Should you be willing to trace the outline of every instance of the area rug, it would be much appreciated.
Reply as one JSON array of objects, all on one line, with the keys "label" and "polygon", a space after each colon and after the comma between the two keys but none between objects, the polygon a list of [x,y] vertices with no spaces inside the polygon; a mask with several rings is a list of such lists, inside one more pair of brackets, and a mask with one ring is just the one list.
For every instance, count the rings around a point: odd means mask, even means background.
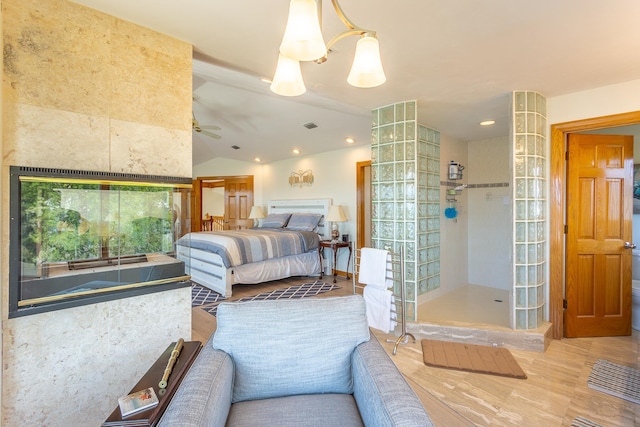
[{"label": "area rug", "polygon": [[[339,286],[320,281],[315,281],[315,282],[298,285],[262,293],[252,296],[244,297],[240,299],[231,302],[240,302],[260,300],[296,299],[314,296],[341,288]],[[202,307],[204,310],[215,316],[217,313],[218,304],[223,301],[220,301],[210,306]]]},{"label": "area rug", "polygon": [[221,301],[225,299],[222,295],[210,289],[196,283],[192,281],[192,307],[195,307],[215,302]]},{"label": "area rug", "polygon": [[588,386],[593,389],[640,405],[640,370],[621,365],[619,365],[603,359],[598,359],[594,365],[587,382]]},{"label": "area rug", "polygon": [[570,426],[571,427],[603,427],[602,425],[594,422],[583,417],[579,416],[577,416],[572,422]]},{"label": "area rug", "polygon": [[526,375],[507,348],[492,347],[452,342],[429,340],[422,340],[423,358],[425,364],[429,366],[486,374],[522,379],[527,379]]}]

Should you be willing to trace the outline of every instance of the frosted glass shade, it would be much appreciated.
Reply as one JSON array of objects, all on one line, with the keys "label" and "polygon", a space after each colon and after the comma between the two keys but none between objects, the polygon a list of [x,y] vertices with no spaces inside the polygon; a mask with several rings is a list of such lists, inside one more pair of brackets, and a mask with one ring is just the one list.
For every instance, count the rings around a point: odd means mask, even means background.
[{"label": "frosted glass shade", "polygon": [[351,70],[347,79],[348,83],[353,86],[363,88],[369,88],[378,86],[382,84],[387,80],[382,67],[379,48],[379,44],[377,38],[365,35],[358,40]]},{"label": "frosted glass shade", "polygon": [[327,51],[322,35],[318,18],[318,7],[315,0],[291,0],[287,25],[285,31],[280,47],[280,53],[285,56],[300,61],[311,61],[323,57]]},{"label": "frosted glass shade", "polygon": [[286,57],[281,54],[279,57],[274,77],[270,86],[270,89],[276,94],[284,96],[297,96],[307,92],[302,78],[299,61]]}]

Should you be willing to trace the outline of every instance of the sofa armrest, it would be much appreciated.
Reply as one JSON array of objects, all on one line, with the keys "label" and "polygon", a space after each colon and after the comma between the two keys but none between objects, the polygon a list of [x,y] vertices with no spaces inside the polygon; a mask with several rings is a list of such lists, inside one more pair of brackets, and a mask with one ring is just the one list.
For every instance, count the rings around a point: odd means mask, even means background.
[{"label": "sofa armrest", "polygon": [[357,346],[352,356],[352,367],[354,383],[354,396],[366,427],[377,426],[429,427],[433,425],[421,402],[373,334],[370,340]]},{"label": "sofa armrest", "polygon": [[213,426],[224,426],[230,409],[232,393],[234,372],[233,362],[228,354],[213,347],[210,340],[202,348],[169,404],[158,425],[171,427],[175,426],[188,427]]}]

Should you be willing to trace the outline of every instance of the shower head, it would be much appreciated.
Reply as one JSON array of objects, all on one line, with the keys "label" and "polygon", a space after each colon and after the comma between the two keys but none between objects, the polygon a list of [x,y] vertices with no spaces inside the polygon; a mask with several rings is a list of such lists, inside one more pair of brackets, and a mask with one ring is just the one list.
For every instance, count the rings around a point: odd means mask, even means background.
[{"label": "shower head", "polygon": [[454,188],[455,191],[460,191],[466,187],[467,187],[467,184],[463,184]]}]

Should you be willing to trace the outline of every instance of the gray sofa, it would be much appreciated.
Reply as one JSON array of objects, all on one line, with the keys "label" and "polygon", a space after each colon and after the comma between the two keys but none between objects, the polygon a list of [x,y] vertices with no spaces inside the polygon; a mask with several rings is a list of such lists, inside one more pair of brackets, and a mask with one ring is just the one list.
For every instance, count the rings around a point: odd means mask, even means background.
[{"label": "gray sofa", "polygon": [[160,421],[159,426],[285,426],[432,426],[431,421],[418,398],[375,337],[370,336],[362,296],[355,295],[335,298],[307,298],[296,300],[256,301],[240,303],[220,303],[217,314],[217,330],[201,351]]}]

